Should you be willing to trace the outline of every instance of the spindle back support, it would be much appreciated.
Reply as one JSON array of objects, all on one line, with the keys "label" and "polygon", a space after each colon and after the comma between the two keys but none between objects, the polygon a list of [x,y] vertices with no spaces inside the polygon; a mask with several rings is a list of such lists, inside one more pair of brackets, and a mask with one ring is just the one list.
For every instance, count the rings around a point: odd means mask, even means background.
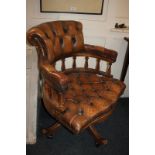
[{"label": "spindle back support", "polygon": [[[112,63],[108,62],[106,62],[106,70],[103,70],[105,69],[100,67],[101,65],[101,61],[105,61],[101,58],[95,58],[96,59],[95,66],[93,68],[89,67],[91,62],[89,62],[90,58],[94,58],[93,56],[83,56],[83,52],[82,55],[78,54],[71,57],[72,59],[72,64],[70,66],[72,67],[68,68],[66,67],[66,63],[68,63],[66,59],[67,58],[69,57],[63,58],[57,61],[53,63],[56,64],[57,64],[58,61],[61,61],[61,64],[58,64],[62,66],[61,67],[59,66],[61,69],[59,70],[65,73],[74,72],[78,72],[80,71],[85,72],[89,72],[102,75],[111,76],[109,77],[113,76],[111,74],[111,67]],[[84,66],[80,65],[80,67],[78,67],[77,62],[77,60],[79,56],[84,58]]]},{"label": "spindle back support", "polygon": [[[80,22],[74,21],[52,21],[54,22],[49,22],[41,24],[32,28],[28,31],[27,38],[28,42],[32,45],[36,47],[38,54],[39,65],[45,62],[45,61],[54,66],[58,60],[62,61],[61,71],[63,72],[76,71],[81,71],[92,72],[98,74],[103,74],[109,76],[111,75],[111,64],[116,61],[117,54],[115,51],[109,50],[105,48],[91,45],[88,45],[84,44],[84,40],[82,30],[82,25]],[[84,68],[78,68],[76,62],[77,56],[81,56],[85,58]],[[70,70],[66,69],[65,63],[65,59],[69,57],[73,57],[73,62],[72,67]],[[96,65],[95,69],[89,68],[88,61],[90,57],[96,58]],[[107,68],[105,72],[104,73],[101,67],[100,69],[100,64],[101,60],[103,60],[107,62]]]}]

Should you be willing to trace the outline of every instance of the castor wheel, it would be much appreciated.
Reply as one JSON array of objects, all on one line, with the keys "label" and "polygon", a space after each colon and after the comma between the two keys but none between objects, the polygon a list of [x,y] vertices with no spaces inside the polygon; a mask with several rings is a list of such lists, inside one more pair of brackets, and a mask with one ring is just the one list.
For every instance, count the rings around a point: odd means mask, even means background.
[{"label": "castor wheel", "polygon": [[41,131],[43,135],[47,137],[49,139],[53,139],[53,134],[49,134],[48,132],[50,132],[46,129],[42,129]]},{"label": "castor wheel", "polygon": [[47,135],[48,140],[49,139],[53,139],[53,135]]},{"label": "castor wheel", "polygon": [[89,129],[90,134],[94,137],[96,147],[98,147],[103,144],[105,145],[108,144],[108,140],[102,137],[93,126],[89,126],[88,131]]},{"label": "castor wheel", "polygon": [[98,147],[103,144],[105,145],[108,144],[108,140],[104,139],[101,138],[98,142],[95,142],[95,146]]},{"label": "castor wheel", "polygon": [[103,144],[106,145],[108,144],[108,140],[104,139],[106,140],[103,140]]},{"label": "castor wheel", "polygon": [[48,138],[48,139],[52,139],[54,135],[58,128],[59,129],[61,126],[61,124],[57,122],[55,124],[50,126],[51,127],[45,128],[44,127],[41,131],[42,135]]},{"label": "castor wheel", "polygon": [[101,145],[102,144],[100,144],[96,142],[95,145],[97,148]]}]

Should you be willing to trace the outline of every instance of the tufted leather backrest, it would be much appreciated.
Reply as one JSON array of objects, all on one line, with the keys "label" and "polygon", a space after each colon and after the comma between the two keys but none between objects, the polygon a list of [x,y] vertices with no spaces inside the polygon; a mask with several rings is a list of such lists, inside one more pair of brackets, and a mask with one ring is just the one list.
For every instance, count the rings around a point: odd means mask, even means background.
[{"label": "tufted leather backrest", "polygon": [[[82,25],[80,22],[74,21],[52,21],[54,22],[50,22],[44,23],[32,28],[29,32],[29,36],[33,36],[34,33],[36,38],[37,38],[37,35],[35,34],[39,34],[38,35],[40,39],[39,39],[42,45],[44,42],[44,50],[46,50],[46,54],[49,62],[51,63],[57,59],[61,58],[64,55],[70,54],[72,52],[77,52],[83,49],[84,47],[84,41],[82,31]],[[31,39],[28,38],[30,41],[32,38]]]}]

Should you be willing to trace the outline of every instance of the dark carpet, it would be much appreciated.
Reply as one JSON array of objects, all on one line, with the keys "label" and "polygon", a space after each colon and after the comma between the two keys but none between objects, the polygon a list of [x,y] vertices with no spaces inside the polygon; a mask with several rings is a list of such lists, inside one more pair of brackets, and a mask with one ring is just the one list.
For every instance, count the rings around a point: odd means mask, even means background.
[{"label": "dark carpet", "polygon": [[128,155],[129,153],[129,99],[127,98],[122,98],[118,101],[118,105],[113,113],[109,119],[103,123],[96,125],[97,130],[100,132],[103,137],[108,139],[108,144],[106,145],[101,145],[100,147],[96,148],[94,144],[94,139],[89,135],[88,131],[85,131],[79,135],[75,135],[71,133],[65,128],[60,128],[56,133],[53,139],[49,139],[42,136],[40,132],[40,129],[46,127],[50,125],[50,123],[54,123],[55,121],[46,111],[42,105],[43,104],[39,104],[38,109],[38,134],[37,143],[33,145],[27,145],[26,148],[26,154],[29,155],[103,155]]}]

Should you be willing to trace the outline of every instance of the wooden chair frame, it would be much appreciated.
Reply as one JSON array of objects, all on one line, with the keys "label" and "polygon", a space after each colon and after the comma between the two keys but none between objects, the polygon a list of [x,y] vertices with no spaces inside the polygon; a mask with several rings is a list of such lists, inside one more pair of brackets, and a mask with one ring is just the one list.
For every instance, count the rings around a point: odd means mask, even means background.
[{"label": "wooden chair frame", "polygon": [[[93,73],[112,78],[111,71],[111,66],[116,60],[117,56],[117,52],[114,51],[106,48],[92,45],[84,44],[83,47],[75,52],[65,52],[56,56],[53,59],[53,55],[51,55],[52,48],[52,44],[49,37],[50,32],[49,27],[45,24],[46,25],[34,27],[29,30],[27,34],[27,40],[31,45],[36,47],[38,55],[38,64],[39,70],[43,78],[44,83],[51,87],[47,89],[54,89],[59,95],[58,94],[59,105],[56,110],[62,113],[66,110],[64,106],[63,97],[63,92],[67,89],[68,85],[68,79],[67,74],[77,72]],[[90,134],[94,137],[97,147],[101,144],[107,144],[108,141],[101,137],[101,136],[94,127],[94,125],[101,122],[106,120],[112,113],[115,107],[114,105],[111,109],[108,109],[108,112],[101,116],[98,116],[93,122],[86,124],[80,132],[81,132],[86,129],[88,129]],[[49,127],[42,130],[43,134],[50,138],[53,137],[54,133],[63,125],[63,123],[58,121],[53,125]],[[84,67],[82,68],[78,68],[76,62],[77,57],[78,57],[82,55],[85,59]],[[89,68],[88,65],[88,59],[91,57],[96,58],[96,65],[95,69]],[[69,57],[73,57],[73,61],[72,68],[68,69],[66,69],[65,63],[65,59]],[[106,61],[107,63],[106,71],[105,72],[100,68],[100,64],[101,60]],[[61,60],[62,62],[61,71],[56,71],[55,66],[56,62],[58,61]],[[62,48],[64,45],[64,40],[59,35],[59,43]],[[71,40],[73,45],[78,47],[77,48],[81,47],[79,46],[74,42],[76,42],[76,38],[72,37]],[[81,32],[79,26],[76,30]],[[47,32],[41,31],[42,28],[47,31]],[[52,109],[48,108],[47,108],[50,113]],[[59,21],[62,25],[63,25],[63,21]],[[66,29],[64,26],[64,31],[65,33]],[[55,31],[53,31],[54,36],[55,35]],[[49,26],[52,23],[48,23]],[[49,90],[49,93],[53,91]],[[124,90],[119,94],[121,95],[123,91]],[[46,89],[46,85],[45,84],[45,89]],[[53,94],[49,95],[53,96]],[[44,102],[46,103],[45,99]],[[69,125],[68,128],[70,128]],[[49,106],[48,104],[47,107]]]}]

